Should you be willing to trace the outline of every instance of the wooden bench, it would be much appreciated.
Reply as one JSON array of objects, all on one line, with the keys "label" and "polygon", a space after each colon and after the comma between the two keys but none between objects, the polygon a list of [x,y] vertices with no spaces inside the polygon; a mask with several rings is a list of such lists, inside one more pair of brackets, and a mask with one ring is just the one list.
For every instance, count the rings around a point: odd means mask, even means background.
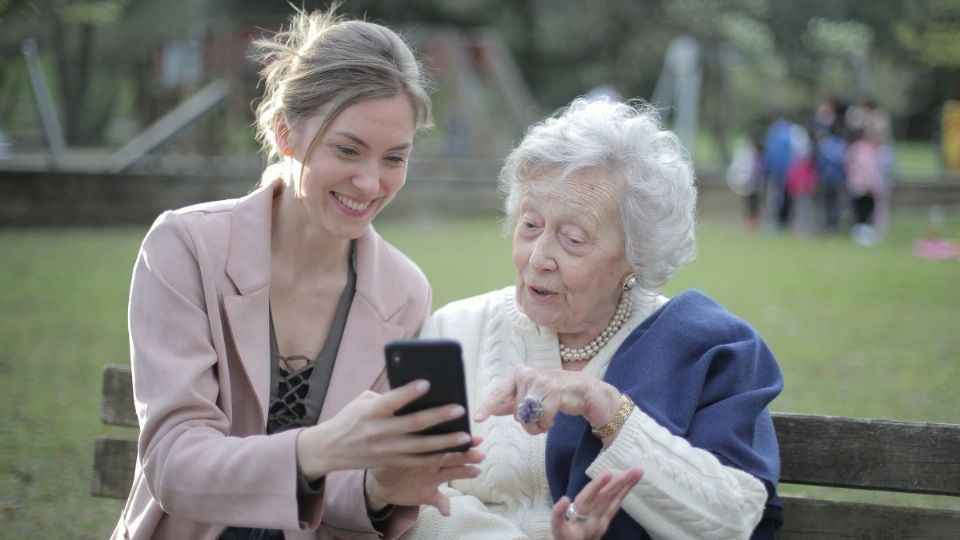
[{"label": "wooden bench", "polygon": [[[774,419],[780,444],[782,464],[781,483],[848,488],[864,490],[943,495],[960,498],[960,425],[910,422],[774,413]],[[780,538],[919,538],[960,539],[960,511],[783,496],[785,526],[781,530]],[[136,457],[136,441],[100,438],[95,443],[92,494],[104,497],[125,498],[131,486]],[[130,370],[125,366],[108,366],[104,369],[101,418],[105,424],[137,427],[137,420],[133,406]]]}]

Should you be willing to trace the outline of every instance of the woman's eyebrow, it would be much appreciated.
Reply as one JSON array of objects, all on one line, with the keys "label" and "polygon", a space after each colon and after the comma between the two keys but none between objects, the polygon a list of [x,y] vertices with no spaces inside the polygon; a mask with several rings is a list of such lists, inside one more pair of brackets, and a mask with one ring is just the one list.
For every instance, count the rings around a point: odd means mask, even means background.
[{"label": "woman's eyebrow", "polygon": [[[339,131],[332,134],[347,138],[351,140],[355,143],[365,148],[370,149],[369,145],[361,138],[351,133],[347,132]],[[388,149],[388,151],[392,151],[405,150],[411,147],[413,145],[409,142],[405,142],[395,146]]]}]

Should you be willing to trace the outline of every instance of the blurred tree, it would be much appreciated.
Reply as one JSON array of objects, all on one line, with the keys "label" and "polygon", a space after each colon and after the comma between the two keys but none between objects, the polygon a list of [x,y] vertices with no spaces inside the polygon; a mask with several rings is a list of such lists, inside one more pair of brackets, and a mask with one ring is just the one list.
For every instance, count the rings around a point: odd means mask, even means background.
[{"label": "blurred tree", "polygon": [[[851,77],[851,54],[859,54],[868,68],[878,100],[894,112],[933,107],[926,96],[937,93],[930,81],[939,81],[941,95],[954,94],[953,77],[960,59],[960,0],[805,0],[799,3],[764,0],[606,0],[598,3],[575,0],[409,0],[402,2],[377,0],[348,0],[339,8],[343,14],[382,22],[413,34],[454,26],[468,35],[492,29],[505,39],[545,112],[553,109],[599,84],[616,82],[625,96],[649,97],[654,89],[669,41],[684,33],[700,41],[704,54],[703,119],[724,152],[729,132],[745,130],[768,112],[812,107],[818,93],[835,92],[849,101],[867,86]],[[171,42],[203,42],[246,28],[276,29],[290,14],[289,3],[249,0],[0,0],[0,116],[11,110],[20,93],[8,91],[25,80],[14,67],[23,64],[18,45],[25,37],[36,37],[55,70],[50,82],[62,99],[64,125],[70,142],[101,141],[112,110],[121,105],[138,113],[140,126],[154,119],[192,88],[169,88],[160,83],[158,69]],[[297,4],[307,9],[326,8],[329,0],[306,0]],[[222,76],[208,68],[201,75],[206,78]]]},{"label": "blurred tree", "polygon": [[704,71],[703,76],[703,87],[710,90],[702,92],[703,112],[706,123],[716,142],[720,158],[725,163],[729,162],[731,154],[728,138],[730,127],[730,100],[726,67],[730,53],[730,45],[737,39],[748,38],[747,31],[756,31],[754,38],[764,35],[763,29],[764,23],[760,18],[768,11],[767,0],[723,0],[706,3],[693,0],[675,0],[665,4],[665,12],[676,31],[688,33],[697,39],[701,44]]},{"label": "blurred tree", "polygon": [[[87,102],[91,79],[93,51],[97,27],[119,21],[128,0],[8,0],[0,3],[0,17],[4,22],[5,30],[3,40],[4,46],[7,50],[27,37],[38,37],[41,44],[41,51],[45,51],[55,67],[56,78],[50,85],[58,90],[61,104],[61,119],[65,132],[65,137],[70,144],[86,141],[91,130],[102,124],[104,115],[100,112],[90,108]],[[22,57],[5,55],[3,71],[14,72],[10,68],[14,62],[22,62]],[[99,118],[94,117],[96,112],[101,113]],[[0,76],[0,86],[4,82]]]},{"label": "blurred tree", "polygon": [[939,86],[940,100],[960,98],[960,89],[956,84],[956,75],[960,66],[960,0],[913,0],[908,4],[905,16],[894,24],[897,39],[911,54],[918,61],[935,69],[941,82]]},{"label": "blurred tree", "polygon": [[922,3],[926,9],[911,11],[908,19],[895,24],[897,38],[904,47],[913,53],[918,60],[928,65],[938,67],[960,67],[960,0],[931,0]]}]

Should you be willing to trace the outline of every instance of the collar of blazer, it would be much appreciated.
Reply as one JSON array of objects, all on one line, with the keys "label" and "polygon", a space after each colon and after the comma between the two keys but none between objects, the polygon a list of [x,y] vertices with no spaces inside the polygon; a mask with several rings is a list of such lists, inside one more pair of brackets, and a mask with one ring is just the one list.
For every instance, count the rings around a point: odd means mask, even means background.
[{"label": "collar of blazer", "polygon": [[[259,188],[238,200],[231,222],[231,230],[226,263],[226,271],[242,296],[270,286],[270,235],[272,219],[272,200],[277,191],[282,188],[282,182],[278,180]],[[363,296],[383,321],[389,319],[406,303],[406,294],[395,273],[389,270],[395,265],[388,247],[371,226],[357,241],[356,255],[357,265],[357,294]],[[264,264],[251,264],[250,261],[262,261]]]},{"label": "collar of blazer", "polygon": [[[407,304],[407,293],[394,272],[396,265],[389,247],[371,227],[357,240],[356,255],[357,277],[356,292],[332,376],[337,384],[330,384],[321,414],[321,421],[337,411],[359,393],[374,386],[383,369],[382,343],[405,336],[405,328],[390,319]],[[270,267],[270,245],[273,195],[283,186],[279,180],[255,190],[238,201],[233,213],[225,271],[240,293],[236,296],[224,295],[230,328],[249,379],[259,399],[264,420],[269,396],[269,373],[259,351],[268,349],[267,307],[269,299]]]}]

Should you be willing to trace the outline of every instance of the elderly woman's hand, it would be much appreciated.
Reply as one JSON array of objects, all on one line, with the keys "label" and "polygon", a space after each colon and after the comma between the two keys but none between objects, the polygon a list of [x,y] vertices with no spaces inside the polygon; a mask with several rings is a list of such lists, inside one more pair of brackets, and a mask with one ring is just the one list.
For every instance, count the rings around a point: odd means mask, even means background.
[{"label": "elderly woman's hand", "polygon": [[592,427],[599,428],[614,418],[621,404],[620,393],[615,387],[590,375],[581,372],[551,369],[546,370],[520,365],[507,377],[496,386],[477,409],[474,419],[480,423],[490,416],[514,415],[518,404],[526,397],[536,398],[542,406],[538,420],[529,423],[517,418],[529,434],[538,434],[546,432],[553,426],[555,417],[558,412],[574,416],[583,416]]},{"label": "elderly woman's hand", "polygon": [[585,486],[572,503],[565,495],[554,505],[551,517],[553,537],[558,540],[575,540],[598,539],[606,532],[610,522],[620,508],[623,500],[644,474],[640,468],[634,468],[616,476],[610,472],[605,472]]}]

